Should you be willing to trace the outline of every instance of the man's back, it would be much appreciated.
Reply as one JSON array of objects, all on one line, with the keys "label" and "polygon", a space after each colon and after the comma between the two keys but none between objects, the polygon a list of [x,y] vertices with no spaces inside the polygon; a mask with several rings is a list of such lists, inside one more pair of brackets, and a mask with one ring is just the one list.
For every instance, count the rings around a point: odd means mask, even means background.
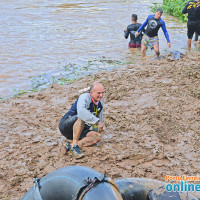
[{"label": "man's back", "polygon": [[133,41],[136,39],[137,40],[141,40],[142,38],[142,34],[140,34],[138,38],[135,38],[135,33],[139,28],[142,24],[140,23],[133,24],[133,23],[129,25],[128,24],[127,30],[127,35],[126,33],[125,36],[126,40],[128,38],[128,34],[127,36],[128,32],[130,35],[130,40]]},{"label": "man's back", "polygon": [[188,13],[188,19],[192,21],[196,21],[200,20],[200,2],[198,1],[189,1],[183,9],[182,12],[184,14]]}]

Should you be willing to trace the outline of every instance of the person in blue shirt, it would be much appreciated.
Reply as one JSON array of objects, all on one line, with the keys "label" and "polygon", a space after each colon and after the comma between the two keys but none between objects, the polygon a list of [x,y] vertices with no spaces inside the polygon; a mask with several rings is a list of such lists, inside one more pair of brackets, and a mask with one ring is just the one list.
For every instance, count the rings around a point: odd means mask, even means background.
[{"label": "person in blue shirt", "polygon": [[68,141],[65,145],[66,151],[71,151],[78,159],[84,156],[80,148],[84,146],[90,146],[95,144],[101,140],[100,132],[102,132],[103,128],[103,116],[104,94],[104,89],[103,85],[95,81],[90,87],[90,91],[83,93],[79,97],[64,116],[62,118],[59,123],[59,129],[62,135],[69,139],[73,140],[71,145]]},{"label": "person in blue shirt", "polygon": [[167,31],[165,23],[161,18],[163,11],[162,9],[158,8],[156,11],[155,15],[149,15],[146,20],[142,25],[137,31],[135,34],[135,37],[139,37],[138,36],[143,29],[147,26],[145,33],[142,40],[141,57],[143,58],[145,57],[147,48],[149,47],[155,51],[157,57],[159,57],[160,53],[159,48],[159,43],[158,32],[161,26],[167,41],[167,45],[170,49],[171,45],[168,32]]},{"label": "person in blue shirt", "polygon": [[[137,38],[135,38],[135,33],[139,28],[142,24],[137,22],[138,17],[137,16],[136,14],[132,14],[131,20],[132,18],[132,24],[128,25],[126,30],[124,30],[124,35],[125,39],[129,39],[128,38],[130,34],[129,48],[137,48],[141,47],[141,42],[143,34],[141,30],[141,32]],[[144,30],[143,31],[144,33]]]}]

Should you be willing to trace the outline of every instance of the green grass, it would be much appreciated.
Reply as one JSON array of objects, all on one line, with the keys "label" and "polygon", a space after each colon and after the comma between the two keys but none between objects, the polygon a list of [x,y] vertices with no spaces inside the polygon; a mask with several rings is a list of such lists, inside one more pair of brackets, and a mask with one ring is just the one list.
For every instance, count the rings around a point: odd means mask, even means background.
[{"label": "green grass", "polygon": [[151,7],[152,11],[155,12],[157,8],[162,8],[164,12],[176,17],[182,22],[186,22],[187,20],[187,16],[186,14],[182,14],[182,11],[188,1],[189,0],[163,0],[163,4],[154,3],[154,6]]},{"label": "green grass", "polygon": [[24,94],[32,92],[38,92],[38,90],[34,88],[30,90],[19,90],[15,89],[13,90],[16,94],[13,96],[18,97]]},{"label": "green grass", "polygon": [[74,79],[66,78],[62,78],[58,80],[58,84],[63,85],[66,83],[72,83],[77,79],[73,78]]}]

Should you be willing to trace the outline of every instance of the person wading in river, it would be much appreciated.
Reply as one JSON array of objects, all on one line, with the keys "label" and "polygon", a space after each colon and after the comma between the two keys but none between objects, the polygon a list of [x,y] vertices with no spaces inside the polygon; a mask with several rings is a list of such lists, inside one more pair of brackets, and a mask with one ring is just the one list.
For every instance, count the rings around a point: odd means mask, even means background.
[{"label": "person wading in river", "polygon": [[[132,24],[128,25],[126,30],[124,30],[124,35],[125,39],[127,39],[130,33],[130,37],[129,48],[136,48],[141,47],[141,43],[142,37],[143,35],[141,30],[141,32],[137,38],[135,38],[135,33],[139,28],[142,24],[138,23],[137,22],[138,17],[137,16],[136,14],[133,14],[131,18],[132,20]],[[144,33],[144,30],[143,31]]]},{"label": "person wading in river", "polygon": [[79,97],[66,114],[64,115],[59,124],[59,128],[62,135],[63,135],[68,139],[72,139],[72,145],[67,141],[65,145],[66,151],[71,151],[78,159],[84,156],[80,148],[84,146],[91,146],[95,144],[101,140],[101,134],[99,133],[103,131],[103,116],[104,94],[104,88],[102,84],[95,82],[90,86],[90,91],[82,94]]},{"label": "person wading in river", "polygon": [[[187,44],[188,46],[188,50],[190,53],[191,49],[191,44],[192,38],[195,32],[196,32],[197,35],[200,35],[200,0],[195,0],[197,1],[189,1],[183,9],[182,12],[184,14],[188,13],[187,31],[188,40]],[[198,37],[196,35],[197,39],[198,41]]]},{"label": "person wading in river", "polygon": [[143,29],[147,26],[145,33],[142,40],[141,57],[143,58],[145,57],[147,48],[149,47],[155,51],[157,57],[159,57],[160,54],[159,49],[159,43],[158,32],[161,26],[167,41],[167,45],[170,49],[171,45],[168,33],[166,27],[165,23],[161,18],[163,11],[163,10],[158,8],[155,14],[156,15],[149,15],[146,20],[142,25],[137,31],[135,34],[135,37],[139,37],[138,36]]}]

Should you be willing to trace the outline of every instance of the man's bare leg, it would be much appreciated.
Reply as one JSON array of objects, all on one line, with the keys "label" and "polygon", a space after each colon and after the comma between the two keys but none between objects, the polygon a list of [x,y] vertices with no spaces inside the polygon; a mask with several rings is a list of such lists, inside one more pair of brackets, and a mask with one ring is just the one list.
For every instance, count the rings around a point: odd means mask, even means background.
[{"label": "man's bare leg", "polygon": [[73,129],[73,137],[72,148],[74,145],[78,145],[78,143],[81,133],[82,132],[84,128],[85,123],[86,122],[82,121],[79,117],[75,123],[74,122]]},{"label": "man's bare leg", "polygon": [[101,136],[100,133],[93,131],[89,131],[91,132],[88,132],[86,137],[85,137],[79,141],[78,142],[78,146],[81,147],[91,146],[95,144],[101,140]]},{"label": "man's bare leg", "polygon": [[191,45],[192,39],[188,39],[187,46],[188,44],[188,51],[190,54],[191,50]]},{"label": "man's bare leg", "polygon": [[159,57],[160,54],[159,49],[159,45],[157,44],[158,45],[154,45],[154,50],[157,57]]},{"label": "man's bare leg", "polygon": [[141,51],[141,57],[144,58],[145,58],[146,54],[147,47],[142,44]]}]

